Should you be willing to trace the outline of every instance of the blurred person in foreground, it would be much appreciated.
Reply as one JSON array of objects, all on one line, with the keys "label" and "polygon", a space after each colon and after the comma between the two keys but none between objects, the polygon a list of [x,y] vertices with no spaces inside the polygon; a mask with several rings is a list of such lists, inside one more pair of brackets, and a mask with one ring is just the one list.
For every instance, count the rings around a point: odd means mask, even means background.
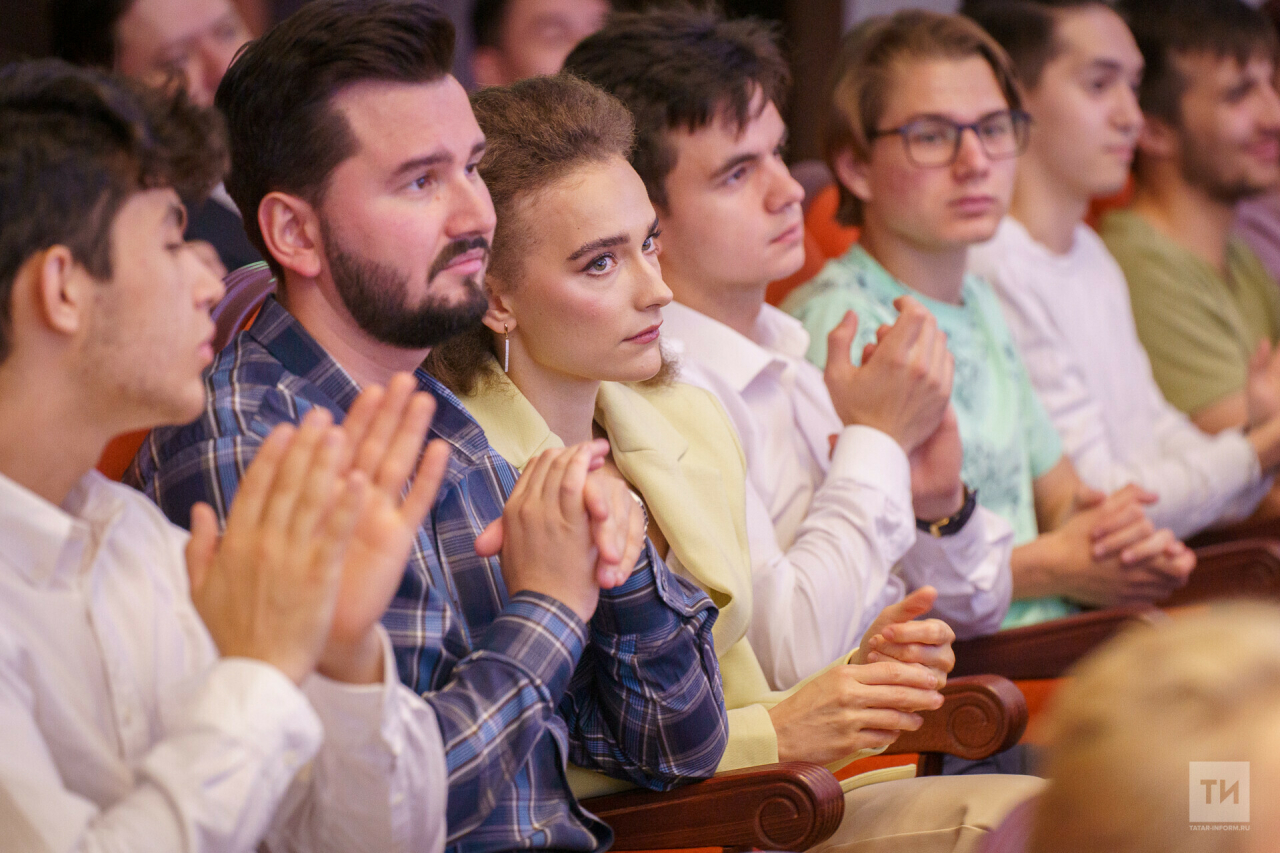
[{"label": "blurred person in foreground", "polygon": [[532,848],[600,852],[612,843],[611,829],[581,807],[567,784],[565,765],[569,760],[643,787],[663,790],[713,774],[725,746],[727,724],[711,632],[718,612],[709,598],[644,549],[643,513],[621,479],[602,469],[585,473],[608,452],[607,442],[585,441],[540,455],[541,475],[520,478],[453,394],[420,366],[434,347],[478,324],[488,305],[483,291],[496,215],[478,166],[487,146],[462,86],[451,76],[454,30],[447,17],[419,0],[314,0],[240,53],[216,96],[230,128],[232,166],[227,181],[279,283],[255,319],[218,354],[206,374],[207,405],[188,426],[153,431],[128,475],[182,525],[195,501],[209,502],[221,518],[269,429],[319,407],[346,418],[361,388],[410,371],[410,385],[437,400],[432,432],[453,448],[440,494],[420,528],[385,618],[402,680],[435,709],[448,763],[448,841],[467,853]]},{"label": "blurred person in foreground", "polygon": [[[209,505],[194,506],[190,538],[142,495],[92,470],[106,443],[118,433],[192,419],[206,404],[201,372],[212,361],[210,309],[224,289],[182,240],[183,212],[177,192],[213,181],[226,153],[211,142],[203,114],[184,100],[94,71],[47,59],[0,70],[0,557],[0,822],[7,850],[177,850],[240,853],[256,850],[442,850],[444,842],[445,760],[434,711],[399,682],[388,634],[378,623],[443,471],[448,448],[439,444],[416,461],[433,406],[426,396],[365,391],[342,430],[323,412],[270,432],[220,535]],[[401,488],[417,467],[416,482],[403,500]]]},{"label": "blurred person in foreground", "polygon": [[[1150,627],[1137,626],[1079,664],[1049,709],[1046,724],[1046,772],[1051,781],[1035,805],[1030,852],[1035,853],[1072,853],[1097,850],[1112,853],[1262,853],[1273,849],[1280,834],[1280,812],[1274,807],[1280,792],[1280,608],[1258,603],[1224,603]],[[1213,806],[1244,804],[1246,817],[1214,817]],[[1197,768],[1201,762],[1243,762],[1245,767]]]}]

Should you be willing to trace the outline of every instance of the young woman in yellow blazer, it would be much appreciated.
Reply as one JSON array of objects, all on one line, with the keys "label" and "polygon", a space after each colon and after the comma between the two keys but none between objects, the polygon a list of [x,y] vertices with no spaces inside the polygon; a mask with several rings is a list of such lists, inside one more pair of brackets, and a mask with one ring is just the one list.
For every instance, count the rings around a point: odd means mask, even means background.
[{"label": "young woman in yellow blazer", "polygon": [[[662,308],[672,297],[660,275],[657,219],[642,181],[626,160],[632,145],[632,118],[617,99],[575,78],[558,75],[482,90],[472,100],[488,145],[479,168],[499,214],[486,281],[491,305],[483,326],[434,349],[427,369],[456,391],[498,452],[520,470],[541,450],[603,437],[611,444],[606,466],[629,483],[647,508],[654,551],[675,571],[701,585],[721,611],[713,630],[731,731],[720,770],[798,759],[838,765],[882,748],[921,723],[917,712],[938,707],[951,661],[950,631],[935,620],[910,621],[930,609],[933,593],[928,588],[891,607],[874,622],[863,645],[787,692],[772,691],[747,638],[753,608],[744,463],[735,431],[712,394],[671,380],[672,368],[660,350]],[[912,780],[879,785],[863,799],[894,795],[897,784],[911,784],[913,795],[967,799],[979,785],[1016,800],[1027,790],[1005,776],[1005,784],[970,779]],[[582,771],[573,778],[580,797],[611,791],[609,780]],[[910,816],[913,832],[955,813],[929,806]],[[832,839],[837,846],[855,837],[841,828]],[[856,838],[885,828],[868,820]]]}]

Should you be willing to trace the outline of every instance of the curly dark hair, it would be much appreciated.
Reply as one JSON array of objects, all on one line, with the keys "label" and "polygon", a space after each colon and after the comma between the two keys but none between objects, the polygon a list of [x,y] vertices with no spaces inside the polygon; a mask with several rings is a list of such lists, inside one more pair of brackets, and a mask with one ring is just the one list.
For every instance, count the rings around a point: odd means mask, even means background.
[{"label": "curly dark hair", "polygon": [[231,169],[225,185],[241,212],[249,240],[273,268],[278,281],[283,282],[283,270],[268,251],[258,225],[257,212],[261,200],[271,191],[283,191],[316,203],[322,200],[329,176],[338,165],[355,153],[357,142],[344,116],[332,108],[332,100],[341,89],[359,82],[429,83],[451,73],[455,30],[449,18],[422,0],[314,0],[242,50],[222,79],[214,101],[226,117],[230,135]]},{"label": "curly dark hair", "polygon": [[99,70],[75,67],[58,58],[15,63],[0,69],[0,361],[7,357],[11,348],[12,290],[18,269],[35,253],[55,245],[65,245],[93,277],[103,280],[111,278],[110,230],[120,208],[131,195],[145,189],[172,187],[187,201],[204,198],[226,170],[227,152],[221,122],[215,111],[193,105],[179,88],[165,93]]},{"label": "curly dark hair", "polygon": [[564,68],[620,98],[635,117],[637,141],[631,162],[645,183],[652,202],[660,208],[666,205],[665,180],[675,165],[675,151],[666,134],[675,129],[699,130],[723,114],[741,131],[753,118],[753,99],[758,91],[781,110],[790,82],[790,70],[778,46],[778,35],[775,27],[755,19],[726,20],[714,11],[682,5],[611,16],[604,29],[585,39],[569,55]]}]

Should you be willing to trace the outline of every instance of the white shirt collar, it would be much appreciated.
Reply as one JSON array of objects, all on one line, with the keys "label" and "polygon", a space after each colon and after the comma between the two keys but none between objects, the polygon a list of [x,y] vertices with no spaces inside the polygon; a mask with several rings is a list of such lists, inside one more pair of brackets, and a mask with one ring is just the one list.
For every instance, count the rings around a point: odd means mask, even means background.
[{"label": "white shirt collar", "polygon": [[123,513],[123,502],[98,472],[92,470],[78,481],[69,494],[64,507],[56,506],[0,473],[0,562],[7,563],[26,577],[32,584],[44,584],[73,577],[90,564],[99,543],[105,541],[108,527]]},{"label": "white shirt collar", "polygon": [[798,320],[770,305],[763,305],[750,337],[745,336],[725,324],[680,303],[672,302],[663,309],[663,337],[674,354],[686,356],[708,365],[740,391],[744,389],[758,376],[775,363],[785,364],[786,359],[802,359],[809,346],[809,336]]}]

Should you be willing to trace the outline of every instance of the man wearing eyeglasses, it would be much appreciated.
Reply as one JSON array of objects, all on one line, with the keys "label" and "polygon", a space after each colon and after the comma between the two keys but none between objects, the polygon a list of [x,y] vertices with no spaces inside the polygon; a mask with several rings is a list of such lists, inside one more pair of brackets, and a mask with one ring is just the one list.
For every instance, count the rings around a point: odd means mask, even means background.
[{"label": "man wearing eyeglasses", "polygon": [[1013,601],[1004,626],[1024,625],[1069,614],[1081,606],[1158,601],[1186,581],[1195,557],[1169,530],[1156,530],[1143,509],[1155,497],[1132,485],[1106,496],[1085,486],[1062,451],[1061,441],[1032,388],[990,287],[965,272],[969,246],[990,239],[1010,204],[1017,156],[1026,148],[1029,123],[1005,53],[975,23],[963,18],[916,11],[867,21],[848,35],[842,45],[823,143],[827,160],[840,181],[840,216],[845,224],[862,226],[860,242],[792,295],[784,306],[803,322],[811,337],[809,359],[820,364],[827,360],[826,334],[843,328],[855,364],[884,348],[877,327],[896,318],[895,300],[910,294],[935,315],[956,363],[952,400],[964,449],[962,476],[983,504],[1014,526]]}]

